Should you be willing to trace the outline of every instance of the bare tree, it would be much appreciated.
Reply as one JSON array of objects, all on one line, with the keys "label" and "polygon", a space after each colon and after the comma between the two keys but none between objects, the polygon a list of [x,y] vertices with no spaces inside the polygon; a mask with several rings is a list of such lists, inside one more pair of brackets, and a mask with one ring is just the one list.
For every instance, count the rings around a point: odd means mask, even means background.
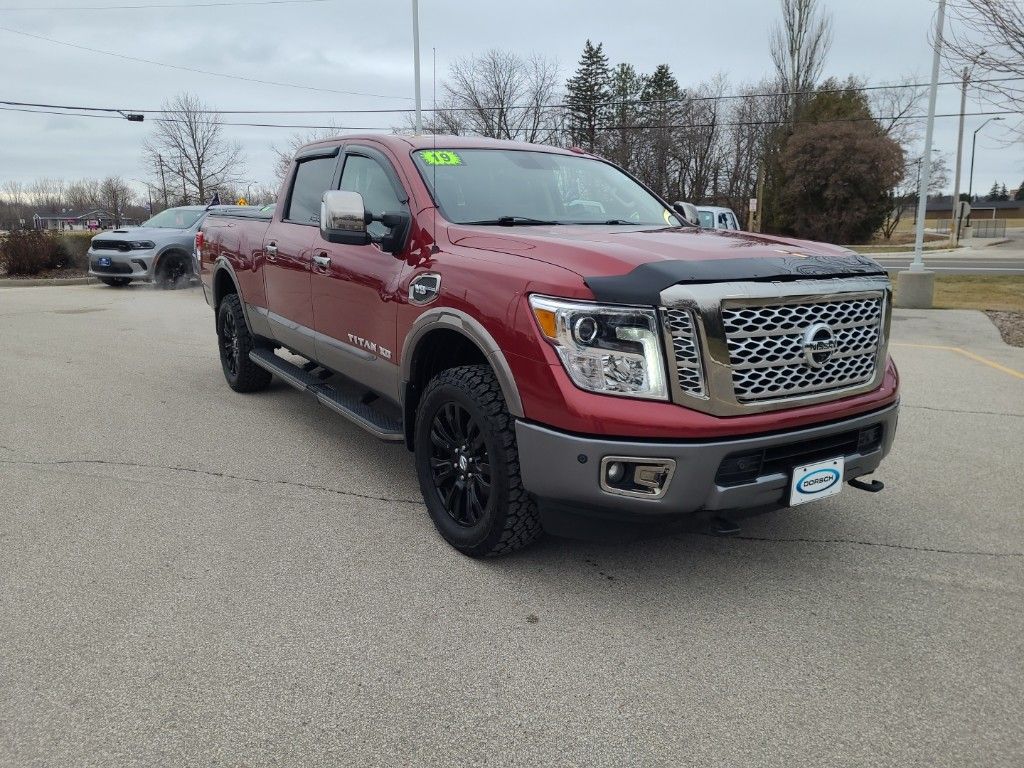
[{"label": "bare tree", "polygon": [[[949,0],[948,9],[950,20],[943,44],[943,52],[947,66],[959,74],[965,67],[973,70],[975,85],[994,103],[1015,110],[1024,110],[1024,92],[1018,79],[1024,78],[1024,7],[1019,0]],[[1018,78],[993,82],[976,82],[980,80],[1000,80],[1000,78]],[[1024,122],[1017,129],[1024,136]]]},{"label": "bare tree", "polygon": [[66,190],[66,201],[69,208],[77,212],[85,212],[100,205],[101,191],[101,182],[96,179],[82,179],[69,183]]},{"label": "bare tree", "polygon": [[817,0],[780,0],[782,19],[774,25],[769,34],[769,42],[771,55],[782,90],[792,93],[789,103],[789,114],[792,119],[801,100],[798,95],[812,90],[822,74],[824,63],[832,44],[832,26],[831,15],[825,12],[819,13]]},{"label": "bare tree", "polygon": [[919,110],[927,95],[927,88],[914,86],[918,79],[910,74],[893,83],[884,83],[882,87],[869,92],[871,109],[879,125],[885,133],[906,148],[910,144],[914,143],[918,138],[923,119],[913,117]]},{"label": "bare tree", "polygon": [[66,185],[63,179],[56,179],[48,177],[41,177],[30,182],[26,188],[26,196],[33,205],[51,212],[57,212],[66,205],[65,200],[65,193]]},{"label": "bare tree", "polygon": [[560,110],[551,105],[558,100],[559,68],[556,61],[538,56],[523,58],[509,51],[493,49],[482,54],[456,60],[450,67],[448,79],[442,84],[443,96],[435,113],[424,124],[426,132],[477,135],[494,138],[540,143],[558,143]]},{"label": "bare tree", "polygon": [[120,227],[128,206],[132,204],[133,196],[133,191],[126,181],[120,177],[108,177],[101,182],[99,189],[99,200],[103,208],[113,216],[115,227]]},{"label": "bare tree", "polygon": [[145,154],[153,173],[161,182],[168,177],[174,178],[181,189],[183,203],[191,201],[206,202],[216,188],[238,181],[242,161],[241,146],[224,138],[220,116],[192,94],[182,93],[163,103],[164,116],[156,121],[156,130],[144,145]]},{"label": "bare tree", "polygon": [[26,204],[27,197],[24,183],[13,180],[7,180],[0,188],[0,196],[6,204],[20,206]]},{"label": "bare tree", "polygon": [[[923,155],[905,161],[901,179],[889,192],[888,212],[880,227],[881,233],[886,240],[890,240],[909,209],[916,207],[919,184],[919,178],[923,165]],[[949,168],[946,160],[941,154],[933,157],[931,166],[932,172],[928,187],[928,195],[940,194],[949,181]]]}]

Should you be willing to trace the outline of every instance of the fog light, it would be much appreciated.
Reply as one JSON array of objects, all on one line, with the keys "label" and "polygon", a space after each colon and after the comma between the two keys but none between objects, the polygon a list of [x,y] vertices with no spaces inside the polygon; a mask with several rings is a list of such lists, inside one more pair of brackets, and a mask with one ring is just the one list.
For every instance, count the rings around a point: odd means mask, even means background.
[{"label": "fog light", "polygon": [[661,498],[667,490],[675,469],[675,461],[671,459],[661,459],[634,457],[609,456],[602,459],[600,480],[601,488],[608,493],[652,499]]}]

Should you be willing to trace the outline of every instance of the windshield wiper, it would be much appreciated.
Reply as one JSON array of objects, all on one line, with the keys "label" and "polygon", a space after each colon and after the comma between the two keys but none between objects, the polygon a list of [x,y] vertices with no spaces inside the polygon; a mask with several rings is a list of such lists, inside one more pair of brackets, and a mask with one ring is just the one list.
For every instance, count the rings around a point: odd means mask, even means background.
[{"label": "windshield wiper", "polygon": [[502,216],[494,219],[465,222],[468,225],[489,225],[506,226],[529,225],[558,225],[560,221],[544,220],[521,216]]}]

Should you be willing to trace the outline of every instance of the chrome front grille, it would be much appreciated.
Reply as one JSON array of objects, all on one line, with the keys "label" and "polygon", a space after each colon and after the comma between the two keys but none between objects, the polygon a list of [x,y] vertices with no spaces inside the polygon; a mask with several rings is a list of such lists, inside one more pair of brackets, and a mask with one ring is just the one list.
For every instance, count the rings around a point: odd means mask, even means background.
[{"label": "chrome front grille", "polygon": [[[846,300],[757,306],[722,307],[722,318],[732,371],[734,394],[738,402],[783,398],[810,393],[845,389],[870,380],[874,377],[882,314],[882,296]],[[815,324],[826,324],[834,336],[836,349],[828,361],[819,367],[810,365],[804,352],[804,333]]]},{"label": "chrome front grille", "polygon": [[678,385],[683,392],[698,397],[705,397],[705,388],[700,356],[692,314],[686,310],[667,310],[664,315],[665,323],[671,337]]},{"label": "chrome front grille", "polygon": [[[676,285],[662,291],[662,320],[674,401],[700,411],[725,416],[761,412],[837,399],[878,388],[884,375],[889,321],[891,288],[882,275],[822,280],[807,279],[787,282],[742,282]],[[830,339],[824,352],[813,344],[821,338]]]}]

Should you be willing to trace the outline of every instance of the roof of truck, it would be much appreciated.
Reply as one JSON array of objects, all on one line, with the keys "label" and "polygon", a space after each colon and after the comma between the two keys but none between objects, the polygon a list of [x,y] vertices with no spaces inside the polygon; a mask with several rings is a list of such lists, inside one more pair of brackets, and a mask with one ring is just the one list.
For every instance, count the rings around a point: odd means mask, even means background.
[{"label": "roof of truck", "polygon": [[303,149],[316,146],[332,146],[342,142],[359,141],[369,141],[378,142],[389,147],[394,151],[405,151],[409,149],[471,149],[476,148],[542,151],[563,154],[581,154],[574,151],[546,145],[479,137],[427,134],[418,136],[399,134],[368,133],[345,134],[306,145]]}]

